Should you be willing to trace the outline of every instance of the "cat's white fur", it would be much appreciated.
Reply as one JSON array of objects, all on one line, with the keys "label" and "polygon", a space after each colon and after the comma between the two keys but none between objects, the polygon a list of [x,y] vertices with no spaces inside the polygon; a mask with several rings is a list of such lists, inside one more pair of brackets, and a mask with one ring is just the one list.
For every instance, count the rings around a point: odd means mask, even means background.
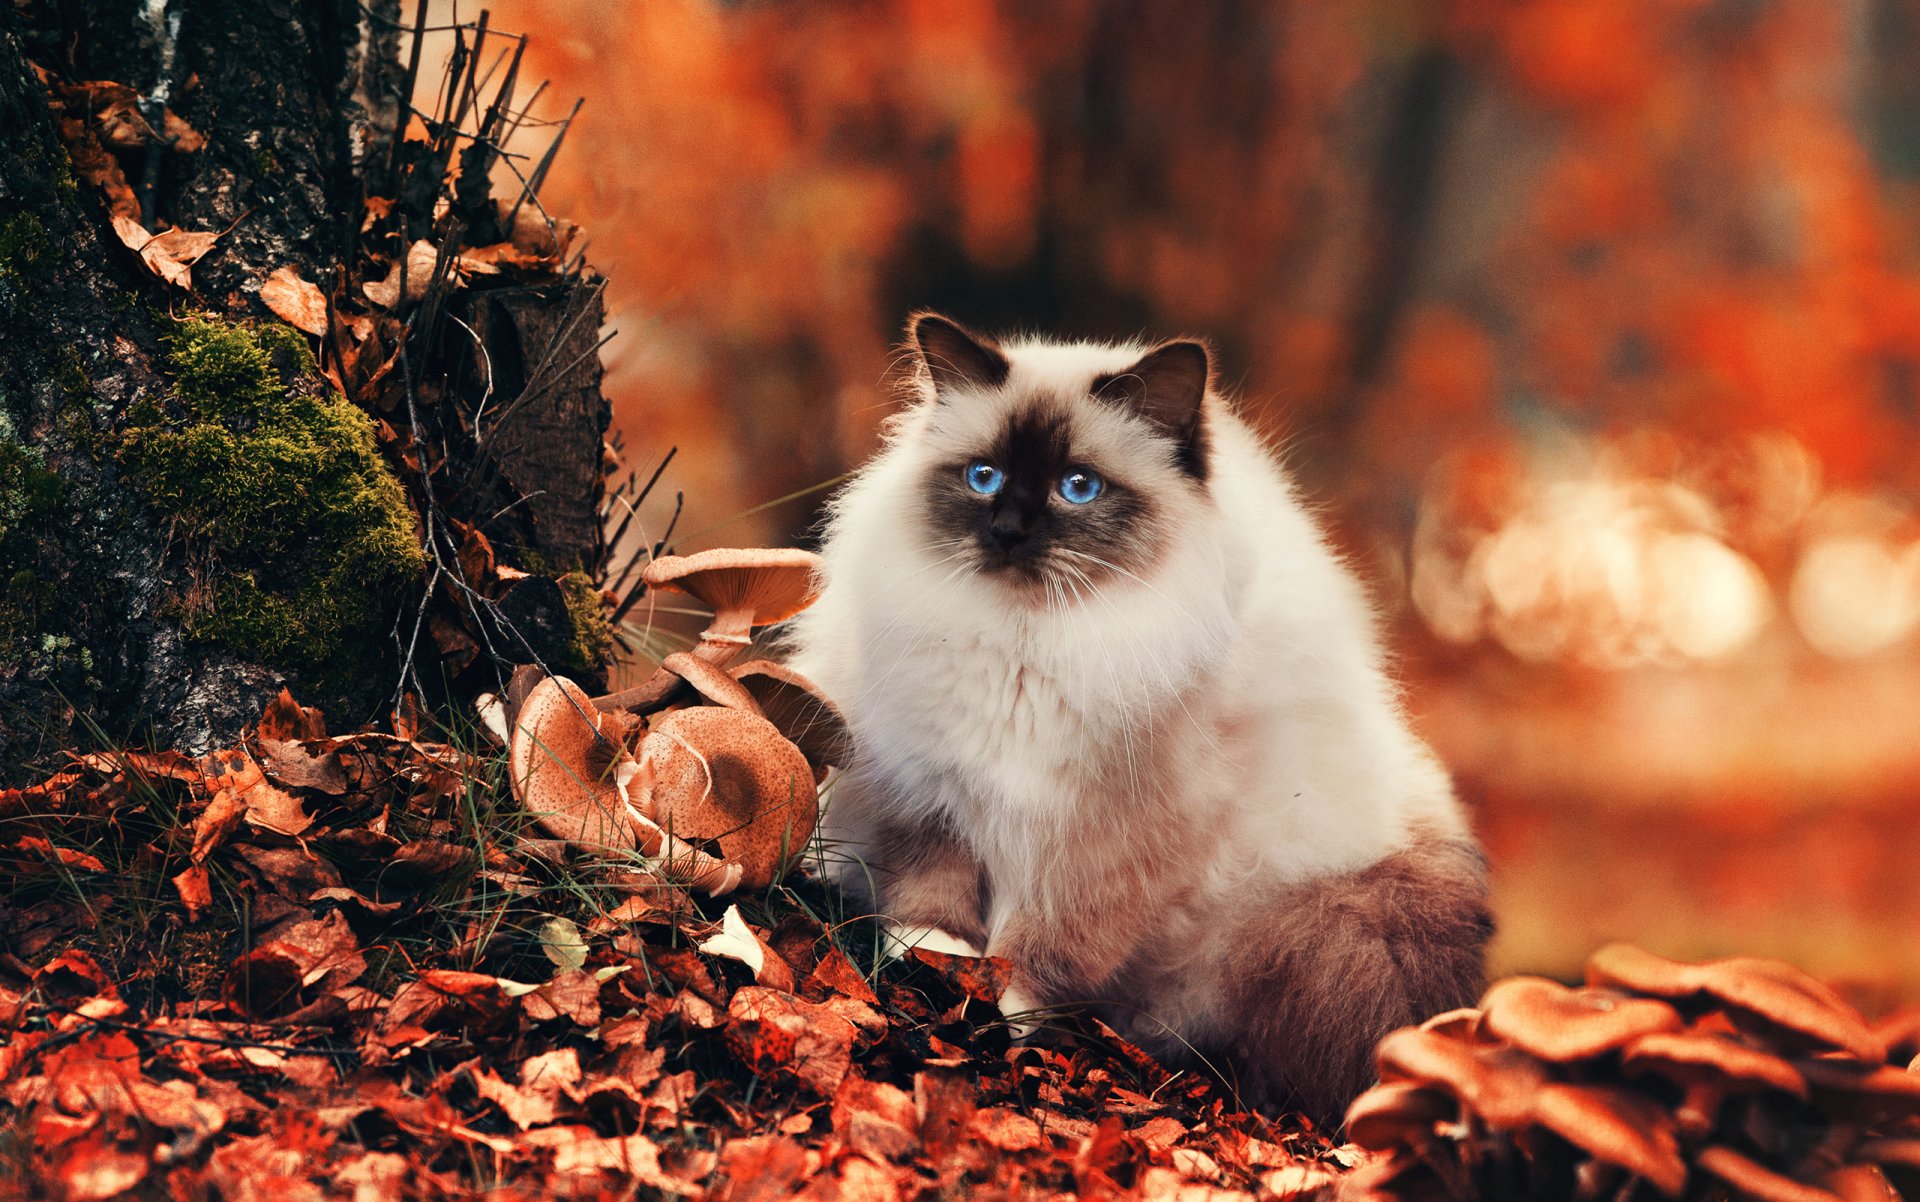
[{"label": "cat's white fur", "polygon": [[[1369,602],[1258,435],[1215,395],[1205,401],[1209,468],[1203,486],[1181,479],[1142,421],[1088,402],[1073,435],[1094,461],[1155,480],[1163,545],[1143,572],[1055,590],[1044,605],[1017,597],[1002,580],[973,570],[964,547],[932,547],[917,497],[939,457],[989,438],[1025,396],[1086,394],[1095,377],[1128,369],[1148,347],[1018,340],[999,344],[1012,368],[1004,387],[937,400],[923,371],[918,400],[893,420],[882,449],[832,502],[822,550],[825,591],[793,625],[794,666],[822,686],[846,712],[857,748],[856,765],[834,785],[822,826],[831,871],[855,881],[876,813],[941,819],[965,840],[992,882],[987,949],[1012,914],[1056,915],[1092,899],[1074,866],[1119,828],[1141,842],[1124,853],[1146,861],[1176,846],[1184,862],[1174,870],[1199,886],[1164,914],[1112,918],[1148,924],[1136,1000],[1187,1038],[1205,1036],[1223,1020],[1210,1008],[1218,988],[1192,966],[1230,955],[1234,910],[1253,885],[1277,886],[1365,868],[1421,836],[1467,839],[1447,774],[1410,728],[1383,659]],[[1152,817],[1118,828],[1103,819],[1123,790]]]}]

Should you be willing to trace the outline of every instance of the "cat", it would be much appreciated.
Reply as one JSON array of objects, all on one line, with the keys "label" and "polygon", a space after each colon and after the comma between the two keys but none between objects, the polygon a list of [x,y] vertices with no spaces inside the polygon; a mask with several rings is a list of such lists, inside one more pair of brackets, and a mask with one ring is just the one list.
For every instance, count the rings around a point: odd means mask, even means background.
[{"label": "cat", "polygon": [[909,944],[1007,958],[1013,969],[1004,1012],[1084,1005],[1168,1063],[1212,1065],[1255,1107],[1300,1109],[1327,1125],[1373,1077],[1372,1046],[1388,1030],[1470,1002],[1479,990],[1489,919],[1484,865],[1441,764],[1410,730],[1382,658],[1370,604],[1263,443],[1214,390],[1209,349],[1190,339],[1145,346],[985,338],[938,314],[919,314],[909,325],[911,404],[892,419],[882,448],[829,503],[822,540],[822,595],[790,628],[792,663],[841,704],[854,738],[853,763],[834,781],[820,830],[826,871]]}]

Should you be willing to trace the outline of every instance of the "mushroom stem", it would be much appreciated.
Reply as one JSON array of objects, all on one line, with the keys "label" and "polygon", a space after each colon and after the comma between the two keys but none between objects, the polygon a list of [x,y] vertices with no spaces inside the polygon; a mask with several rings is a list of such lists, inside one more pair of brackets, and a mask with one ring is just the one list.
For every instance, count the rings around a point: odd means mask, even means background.
[{"label": "mushroom stem", "polygon": [[593,704],[601,710],[620,709],[642,715],[650,714],[691,698],[693,690],[682,677],[662,667],[638,686],[593,698]]},{"label": "mushroom stem", "polygon": [[701,634],[692,654],[717,666],[723,668],[739,657],[751,644],[753,609],[749,607],[717,610],[710,624]]}]

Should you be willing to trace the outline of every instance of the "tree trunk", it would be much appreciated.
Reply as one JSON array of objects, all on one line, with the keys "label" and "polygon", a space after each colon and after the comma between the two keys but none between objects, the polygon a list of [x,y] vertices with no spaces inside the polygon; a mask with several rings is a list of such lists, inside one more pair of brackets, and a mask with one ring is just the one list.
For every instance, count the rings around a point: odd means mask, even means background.
[{"label": "tree trunk", "polygon": [[[593,679],[605,665],[605,401],[599,389],[600,286],[535,202],[489,195],[496,146],[517,122],[514,72],[495,59],[516,40],[463,29],[450,71],[449,103],[396,149],[410,79],[397,1],[265,5],[239,0],[177,0],[156,24],[135,0],[37,1],[0,8],[0,583],[0,781],[90,737],[206,748],[229,740],[283,684],[349,727],[376,716],[409,691],[445,698],[496,685],[515,663],[539,661]],[[274,314],[305,302],[300,332]],[[196,262],[192,234],[218,235]]]}]

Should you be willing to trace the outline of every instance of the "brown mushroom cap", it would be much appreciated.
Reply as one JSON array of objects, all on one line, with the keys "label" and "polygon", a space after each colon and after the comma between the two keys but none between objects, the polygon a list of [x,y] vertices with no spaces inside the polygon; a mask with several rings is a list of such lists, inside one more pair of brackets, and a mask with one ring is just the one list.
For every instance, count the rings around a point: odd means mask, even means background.
[{"label": "brown mushroom cap", "polygon": [[1795,1181],[1763,1166],[1731,1148],[1713,1145],[1696,1153],[1693,1161],[1700,1169],[1730,1186],[1738,1197],[1764,1202],[1840,1202],[1839,1196],[1818,1187]]},{"label": "brown mushroom cap", "polygon": [[1900,1010],[1872,1024],[1874,1032],[1888,1046],[1890,1059],[1897,1063],[1904,1063],[1920,1057],[1920,1007],[1909,1007]]},{"label": "brown mushroom cap", "polygon": [[684,680],[708,701],[715,704],[756,714],[763,712],[752,693],[723,668],[709,661],[685,652],[675,652],[662,659],[661,667]]},{"label": "brown mushroom cap", "polygon": [[641,776],[634,782],[641,810],[676,839],[693,845],[706,840],[717,844],[722,858],[743,868],[741,885],[764,888],[807,843],[817,818],[817,797],[810,767],[801,753],[764,718],[748,712],[716,707],[693,707],[658,717],[640,747]]},{"label": "brown mushroom cap", "polygon": [[1481,1027],[1482,1011],[1473,1007],[1463,1007],[1434,1015],[1419,1024],[1419,1029],[1470,1042],[1484,1042]]},{"label": "brown mushroom cap", "polygon": [[725,640],[742,642],[750,628],[783,621],[809,606],[817,595],[818,555],[793,548],[717,548],[687,556],[662,556],[652,561],[641,574],[648,587],[673,589],[690,594],[714,610],[715,620],[710,632]]},{"label": "brown mushroom cap", "polygon": [[1626,944],[1613,944],[1595,953],[1588,962],[1587,974],[1590,985],[1608,985],[1675,1000],[1706,996],[1721,1004],[1731,1017],[1818,1047],[1842,1049],[1870,1063],[1884,1063],[1886,1052],[1884,1042],[1870,1030],[1859,1015],[1828,987],[1804,972],[1782,963],[1754,958],[1731,958],[1694,965],[1675,962]]},{"label": "brown mushroom cap", "polygon": [[1598,1160],[1618,1165],[1646,1180],[1670,1197],[1677,1197],[1685,1190],[1687,1171],[1670,1116],[1655,1101],[1627,1088],[1550,1082],[1541,1087],[1534,1101],[1534,1120]]},{"label": "brown mushroom cap", "polygon": [[846,767],[852,755],[852,739],[844,718],[831,699],[806,677],[785,666],[765,660],[755,660],[734,668],[732,673],[757,702],[761,711],[789,741],[797,746],[816,770],[816,781],[824,767]]},{"label": "brown mushroom cap", "polygon": [[1645,1179],[1670,1196],[1677,1196],[1685,1186],[1686,1170],[1670,1120],[1652,1100],[1618,1087],[1577,1085],[1551,1080],[1542,1064],[1513,1047],[1477,1047],[1433,1033],[1407,1027],[1383,1038],[1376,1053],[1383,1080],[1445,1090],[1494,1130],[1513,1131],[1538,1124],[1600,1160],[1616,1164]]},{"label": "brown mushroom cap", "polygon": [[1513,1130],[1531,1122],[1533,1098],[1546,1079],[1543,1067],[1526,1054],[1510,1048],[1479,1048],[1438,1034],[1405,1027],[1384,1037],[1375,1052],[1383,1083],[1400,1082],[1443,1089],[1497,1130]]},{"label": "brown mushroom cap", "polygon": [[1373,1086],[1354,1100],[1346,1115],[1345,1130],[1349,1141],[1372,1151],[1389,1151],[1402,1146],[1417,1146],[1433,1137],[1435,1124],[1453,1120],[1458,1108],[1443,1092],[1412,1082],[1396,1081]]},{"label": "brown mushroom cap", "polygon": [[1863,1065],[1835,1059],[1802,1059],[1793,1066],[1803,1075],[1816,1102],[1829,1113],[1841,1113],[1870,1120],[1920,1115],[1920,1075],[1901,1068],[1885,1065]]},{"label": "brown mushroom cap", "polygon": [[574,844],[600,850],[631,850],[636,844],[622,785],[637,765],[598,711],[584,692],[566,678],[548,677],[530,688],[517,711],[509,745],[509,774],[512,793],[548,833]]},{"label": "brown mushroom cap", "polygon": [[1565,1063],[1590,1058],[1619,1048],[1640,1037],[1657,1032],[1675,1032],[1684,1025],[1677,1011],[1663,1002],[1595,988],[1570,989],[1554,981],[1537,977],[1512,977],[1496,983],[1483,997],[1481,1026],[1485,1031],[1547,1061]]},{"label": "brown mushroom cap", "polygon": [[1635,1040],[1622,1051],[1622,1067],[1628,1075],[1654,1074],[1684,1086],[1701,1080],[1723,1085],[1731,1092],[1749,1092],[1772,1088],[1805,1099],[1808,1091],[1806,1078],[1787,1061],[1723,1035],[1696,1031],[1652,1033]]}]

